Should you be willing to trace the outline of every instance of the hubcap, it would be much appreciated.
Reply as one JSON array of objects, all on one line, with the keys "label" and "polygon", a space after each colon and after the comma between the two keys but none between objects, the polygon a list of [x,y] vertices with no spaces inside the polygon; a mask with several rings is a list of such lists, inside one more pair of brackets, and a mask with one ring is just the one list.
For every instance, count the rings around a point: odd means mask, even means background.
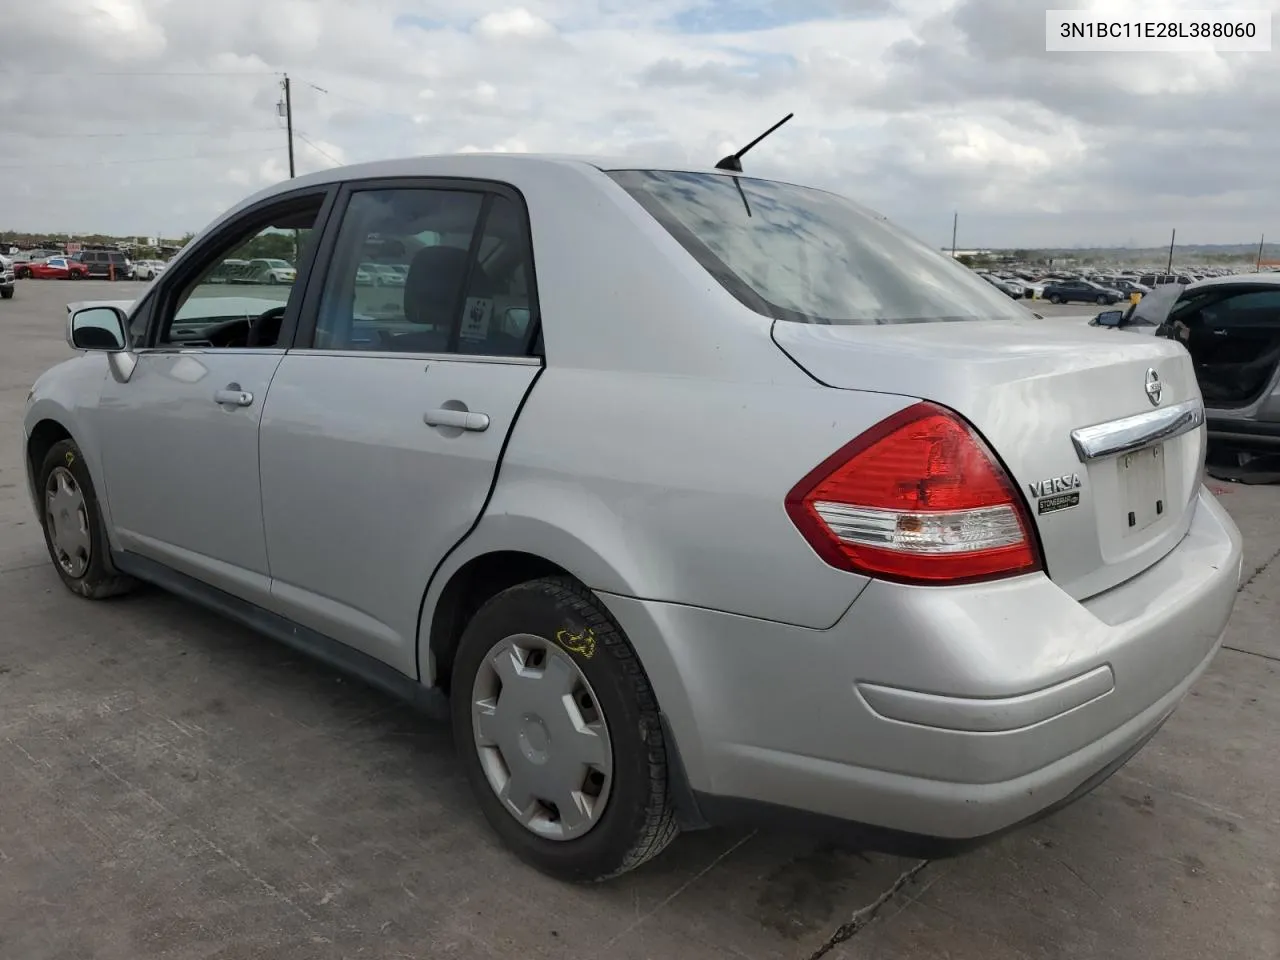
[{"label": "hubcap", "polygon": [[473,739],[487,780],[508,813],[535,834],[551,840],[571,840],[586,833],[599,821],[610,795],[613,758],[608,730],[596,696],[582,671],[566,652],[541,637],[523,634],[506,637],[492,648],[477,673],[472,692]]},{"label": "hubcap", "polygon": [[48,479],[45,494],[47,525],[56,560],[67,575],[77,579],[84,574],[89,564],[91,555],[91,540],[84,496],[74,476],[66,468],[59,466],[54,469]]}]

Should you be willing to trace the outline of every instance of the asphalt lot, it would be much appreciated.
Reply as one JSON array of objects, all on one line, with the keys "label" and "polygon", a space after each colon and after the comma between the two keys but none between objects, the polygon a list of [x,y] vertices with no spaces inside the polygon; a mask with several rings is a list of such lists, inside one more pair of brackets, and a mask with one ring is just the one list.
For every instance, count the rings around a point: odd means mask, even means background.
[{"label": "asphalt lot", "polygon": [[[527,869],[501,849],[473,806],[446,731],[385,697],[258,636],[156,590],[97,605],[69,595],[50,566],[30,504],[21,462],[21,412],[29,385],[43,369],[71,355],[62,337],[68,300],[132,298],[140,283],[19,281],[16,299],[0,302],[0,430],[0,697],[0,958],[123,960],[158,958],[416,958],[654,957],[1004,960],[1008,958],[1275,958],[1280,952],[1280,489],[1214,484],[1246,536],[1245,582],[1223,651],[1171,721],[1127,767],[1073,807],[963,858],[925,863],[845,850],[806,838],[711,831],[685,836],[655,862],[609,885],[587,888],[562,886]],[[1063,316],[1089,314],[1089,307],[1057,308]]]}]

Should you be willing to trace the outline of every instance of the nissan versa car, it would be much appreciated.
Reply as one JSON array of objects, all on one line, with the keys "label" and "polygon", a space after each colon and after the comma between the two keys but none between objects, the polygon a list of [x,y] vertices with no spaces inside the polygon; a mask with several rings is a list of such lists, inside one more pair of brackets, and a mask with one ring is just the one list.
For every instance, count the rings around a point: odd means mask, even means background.
[{"label": "nissan versa car", "polygon": [[[70,310],[67,337],[78,352],[34,383],[23,421],[31,492],[57,573],[74,594],[100,600],[148,580],[452,718],[461,764],[492,827],[522,858],[559,877],[594,881],[629,870],[661,851],[679,831],[714,824],[810,825],[876,848],[920,854],[951,853],[1073,800],[1123,764],[1159,728],[1215,654],[1240,582],[1241,538],[1201,480],[1205,449],[1202,402],[1189,355],[1174,342],[1041,323],[990,285],[872,212],[825,191],[737,174],[554,157],[470,154],[350,166],[288,181],[244,201],[188,245],[127,313],[107,304]],[[209,279],[257,237],[283,231],[299,236],[298,282],[243,297]],[[393,243],[409,265],[405,285],[366,299],[359,268]]]}]

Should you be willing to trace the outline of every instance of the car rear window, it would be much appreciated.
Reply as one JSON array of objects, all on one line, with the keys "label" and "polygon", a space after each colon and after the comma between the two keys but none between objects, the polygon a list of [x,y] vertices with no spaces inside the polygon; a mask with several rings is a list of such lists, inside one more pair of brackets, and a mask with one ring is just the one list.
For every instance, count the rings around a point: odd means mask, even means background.
[{"label": "car rear window", "polygon": [[652,170],[615,170],[608,174],[650,213],[705,269],[744,305],[776,320],[822,324],[885,324],[1029,317],[1009,297],[954,260],[905,233],[882,217],[838,195],[811,188],[739,176]]}]

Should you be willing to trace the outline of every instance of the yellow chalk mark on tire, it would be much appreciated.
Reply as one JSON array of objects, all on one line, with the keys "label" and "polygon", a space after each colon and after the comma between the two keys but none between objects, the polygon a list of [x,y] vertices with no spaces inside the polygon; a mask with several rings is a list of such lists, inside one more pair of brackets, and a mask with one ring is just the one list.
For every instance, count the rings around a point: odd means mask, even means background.
[{"label": "yellow chalk mark on tire", "polygon": [[577,653],[587,659],[593,658],[596,647],[596,642],[593,631],[589,628],[585,628],[582,633],[574,634],[567,630],[558,631],[556,637],[558,643],[565,649],[571,652]]}]

